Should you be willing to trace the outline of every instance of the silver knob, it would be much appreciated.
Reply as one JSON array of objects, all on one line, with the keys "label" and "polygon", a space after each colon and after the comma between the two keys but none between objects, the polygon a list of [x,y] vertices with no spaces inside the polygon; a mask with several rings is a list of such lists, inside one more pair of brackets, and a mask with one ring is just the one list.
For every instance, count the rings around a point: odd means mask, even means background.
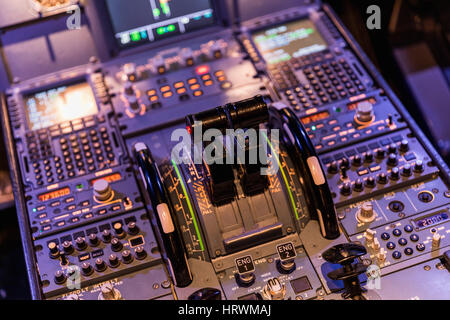
[{"label": "silver knob", "polygon": [[110,186],[109,182],[103,179],[98,179],[100,180],[95,181],[93,186],[94,192],[94,197],[99,201],[106,201],[110,199],[112,195],[113,192]]},{"label": "silver knob", "polygon": [[122,299],[122,297],[120,291],[113,287],[114,286],[110,283],[106,283],[101,287],[101,291],[98,298],[100,300],[118,300]]},{"label": "silver knob", "polygon": [[267,284],[263,287],[262,293],[265,298],[269,300],[283,300],[286,294],[286,289],[284,285],[280,282],[278,278],[273,278],[269,280],[268,280]]},{"label": "silver knob", "polygon": [[371,222],[375,219],[375,215],[372,202],[368,201],[363,203],[360,208],[357,212],[356,216],[358,220],[358,221],[366,223]]},{"label": "silver knob", "polygon": [[368,123],[372,121],[374,116],[373,107],[373,106],[370,102],[366,101],[363,101],[359,103],[358,102],[357,106],[355,118],[358,122],[364,123]]}]

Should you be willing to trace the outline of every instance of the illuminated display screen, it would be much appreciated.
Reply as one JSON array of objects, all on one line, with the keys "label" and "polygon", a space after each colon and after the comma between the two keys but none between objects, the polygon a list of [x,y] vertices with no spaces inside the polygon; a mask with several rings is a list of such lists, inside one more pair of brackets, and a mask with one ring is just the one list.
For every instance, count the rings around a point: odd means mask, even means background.
[{"label": "illuminated display screen", "polygon": [[260,31],[255,32],[252,36],[253,40],[261,54],[268,64],[275,64],[295,58],[321,51],[327,48],[327,44],[318,31],[311,20],[305,19],[291,22]]},{"label": "illuminated display screen", "polygon": [[91,180],[90,181],[91,187],[96,181],[101,180],[105,180],[110,183],[121,180],[122,179],[122,175],[121,177],[120,173],[114,173],[106,176]]},{"label": "illuminated display screen", "polygon": [[434,225],[439,224],[447,220],[448,220],[449,217],[447,212],[440,212],[424,217],[423,217],[413,220],[414,226],[415,224],[416,229],[422,229],[430,227]]},{"label": "illuminated display screen", "polygon": [[215,23],[213,8],[210,0],[135,0],[131,1],[117,0],[107,0],[106,2],[116,39],[120,47],[128,47],[151,42],[170,37],[176,35],[193,31],[211,25]]},{"label": "illuminated display screen", "polygon": [[305,125],[310,123],[326,119],[330,116],[330,113],[327,111],[325,111],[308,116],[306,116],[301,118],[301,122]]},{"label": "illuminated display screen", "polygon": [[351,103],[347,105],[347,110],[350,111],[356,109],[359,103],[364,102],[366,101],[371,103],[373,106],[376,102],[376,99],[372,97],[370,97],[370,98]]},{"label": "illuminated display screen", "polygon": [[66,188],[63,188],[49,192],[38,195],[38,197],[39,201],[44,202],[62,197],[63,197],[70,194],[70,188],[68,187],[64,187]]},{"label": "illuminated display screen", "polygon": [[90,86],[87,82],[79,83],[55,88],[25,96],[24,99],[29,129],[36,130],[49,127],[54,125],[60,123],[95,114],[98,112],[98,109],[93,92]]}]

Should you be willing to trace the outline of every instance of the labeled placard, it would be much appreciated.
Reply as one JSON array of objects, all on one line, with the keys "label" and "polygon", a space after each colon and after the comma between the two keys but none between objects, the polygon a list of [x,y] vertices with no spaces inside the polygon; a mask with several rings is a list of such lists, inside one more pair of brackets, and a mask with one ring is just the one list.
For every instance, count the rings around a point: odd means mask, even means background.
[{"label": "labeled placard", "polygon": [[277,251],[281,261],[286,261],[294,259],[296,257],[296,253],[295,248],[292,242],[288,242],[290,243],[281,244],[276,247]]},{"label": "labeled placard", "polygon": [[246,256],[242,257],[235,259],[235,263],[239,274],[247,274],[245,273],[253,272],[255,269],[255,267],[252,259],[251,256]]}]

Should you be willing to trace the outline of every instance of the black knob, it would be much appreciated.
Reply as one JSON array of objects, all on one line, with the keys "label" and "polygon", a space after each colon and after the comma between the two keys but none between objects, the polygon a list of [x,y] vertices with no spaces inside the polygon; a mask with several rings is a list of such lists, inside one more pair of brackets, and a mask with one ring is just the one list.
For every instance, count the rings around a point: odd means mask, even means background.
[{"label": "black knob", "polygon": [[393,180],[398,180],[399,178],[399,169],[397,167],[393,167],[395,168],[392,168],[390,175],[390,179]]},{"label": "black knob", "polygon": [[94,271],[94,270],[90,263],[85,261],[81,265],[81,270],[84,275],[87,276],[91,275]]},{"label": "black knob", "polygon": [[237,283],[240,287],[249,287],[254,284],[256,278],[254,274],[255,273],[250,273],[239,275],[241,274],[235,273],[235,279]]},{"label": "black knob", "polygon": [[109,229],[106,229],[102,231],[102,237],[104,242],[107,243],[111,241],[111,233]]},{"label": "black knob", "polygon": [[397,159],[397,155],[393,153],[392,153],[390,154],[389,154],[387,162],[389,164],[387,165],[394,166],[396,165],[398,160]]},{"label": "black knob", "polygon": [[76,237],[75,243],[76,241],[76,245],[78,250],[82,250],[86,249],[87,245],[86,241],[85,241],[84,237],[78,237],[77,239]]},{"label": "black knob", "polygon": [[403,139],[400,144],[399,150],[402,152],[407,152],[409,149],[409,144],[408,140],[404,139]]},{"label": "black knob", "polygon": [[328,173],[333,174],[337,173],[338,169],[337,163],[338,162],[334,161],[333,162],[329,164],[328,169]]},{"label": "black knob", "polygon": [[64,241],[62,244],[64,253],[71,255],[69,254],[73,253],[74,249],[72,243],[69,241]]},{"label": "black knob", "polygon": [[377,182],[381,184],[386,184],[387,182],[387,175],[384,173],[380,173],[377,178]]},{"label": "black knob", "polygon": [[373,177],[369,177],[366,181],[366,186],[372,188],[375,186],[375,179]]},{"label": "black knob", "polygon": [[409,164],[405,164],[402,170],[402,176],[406,176],[405,177],[411,176],[412,172],[411,171],[411,165]]},{"label": "black knob", "polygon": [[105,262],[100,258],[97,258],[95,261],[95,268],[97,271],[102,272],[106,270],[107,266]]},{"label": "black knob", "polygon": [[90,245],[94,247],[98,245],[99,244],[99,240],[96,234],[95,233],[91,233],[88,237]]},{"label": "black knob", "polygon": [[69,264],[69,261],[67,257],[64,253],[61,253],[60,256],[60,262],[61,266],[65,266]]},{"label": "black knob", "polygon": [[145,259],[147,255],[147,254],[143,246],[139,246],[135,249],[135,253],[136,259],[141,260]]},{"label": "black knob", "polygon": [[132,262],[133,261],[133,257],[130,251],[128,250],[124,250],[121,255],[122,255],[122,258],[123,262],[127,264]]},{"label": "black knob", "polygon": [[373,155],[370,151],[368,152],[364,152],[363,154],[364,162],[369,163],[371,163],[373,160]]},{"label": "black knob", "polygon": [[352,159],[352,163],[353,165],[358,167],[359,166],[362,164],[362,160],[360,156],[361,155],[355,155]]},{"label": "black knob", "polygon": [[191,294],[188,298],[188,300],[221,300],[221,291],[217,289],[213,288],[203,288],[198,290]]},{"label": "black knob", "polygon": [[113,251],[116,252],[120,251],[121,250],[123,246],[121,242],[118,238],[113,238],[111,241],[111,246]]},{"label": "black knob", "polygon": [[342,195],[343,195],[347,196],[351,194],[352,192],[351,184],[349,183],[344,183],[342,186],[340,191]]},{"label": "black knob", "polygon": [[59,270],[57,270],[54,275],[54,280],[56,284],[61,284],[65,282],[66,280],[66,276],[63,271]]},{"label": "black knob", "polygon": [[421,160],[417,160],[414,166],[414,172],[419,173],[424,171],[424,169],[423,162]]},{"label": "black knob", "polygon": [[139,232],[139,228],[136,224],[135,222],[129,222],[127,226],[128,232],[130,235],[134,235],[138,233]]},{"label": "black knob", "polygon": [[394,143],[393,143],[389,145],[388,148],[388,152],[391,153],[396,153],[397,151],[397,145]]},{"label": "black knob", "polygon": [[118,238],[122,238],[125,237],[125,232],[124,232],[122,223],[118,222],[116,222],[115,224],[114,222],[113,228],[115,233]]},{"label": "black knob", "polygon": [[50,252],[50,256],[54,259],[59,257],[59,250],[58,246],[55,242],[52,242],[48,243],[48,248]]},{"label": "black knob", "polygon": [[378,150],[377,148],[375,152],[376,154],[376,158],[381,159],[383,159],[385,157],[386,153],[384,149],[382,148],[378,148]]},{"label": "black knob", "polygon": [[115,254],[110,254],[108,258],[110,266],[113,267],[113,268],[118,266],[120,262],[118,258]]},{"label": "black knob", "polygon": [[358,192],[359,192],[363,191],[364,187],[364,184],[362,180],[361,179],[357,179],[355,182],[354,186],[354,190]]}]

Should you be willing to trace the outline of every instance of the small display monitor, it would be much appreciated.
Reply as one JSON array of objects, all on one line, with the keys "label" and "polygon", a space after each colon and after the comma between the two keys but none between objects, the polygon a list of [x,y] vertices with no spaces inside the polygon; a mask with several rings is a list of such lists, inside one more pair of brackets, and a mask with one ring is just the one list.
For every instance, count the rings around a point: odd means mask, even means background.
[{"label": "small display monitor", "polygon": [[45,128],[64,122],[96,114],[98,109],[94,94],[90,86],[86,81],[58,87],[30,94],[24,96],[24,100],[28,125],[28,128],[33,131]]},{"label": "small display monitor", "polygon": [[213,7],[210,0],[135,0],[131,1],[117,0],[107,0],[106,3],[115,36],[120,47],[124,48],[141,44],[152,42],[179,34],[186,33],[209,26],[215,23]]},{"label": "small display monitor", "polygon": [[324,50],[328,47],[326,42],[317,29],[312,21],[308,19],[303,19],[282,24],[261,30],[257,31],[252,34],[252,38],[264,60],[269,64],[275,64],[295,58]]}]

